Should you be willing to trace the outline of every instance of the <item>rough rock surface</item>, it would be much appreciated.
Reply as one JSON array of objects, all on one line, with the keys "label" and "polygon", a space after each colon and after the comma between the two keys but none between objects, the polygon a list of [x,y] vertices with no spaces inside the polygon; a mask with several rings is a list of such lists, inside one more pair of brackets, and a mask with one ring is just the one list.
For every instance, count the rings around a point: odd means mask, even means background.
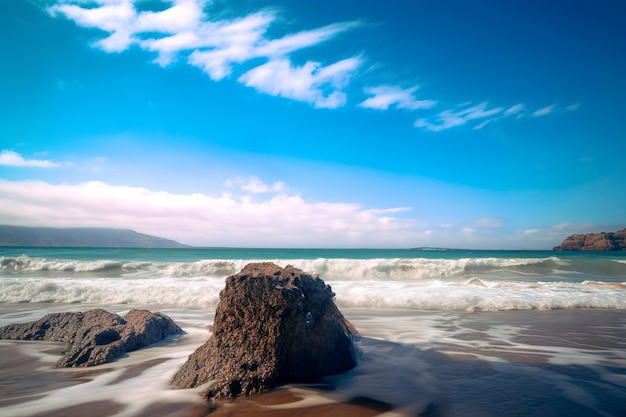
[{"label": "rough rock surface", "polygon": [[180,388],[196,387],[210,381],[215,381],[203,394],[204,399],[229,398],[263,392],[281,383],[311,381],[324,376],[346,372],[356,366],[357,352],[353,342],[355,337],[350,325],[344,318],[332,300],[334,293],[319,277],[310,275],[291,266],[283,268],[271,263],[254,263],[247,265],[240,273],[227,277],[225,287],[221,292],[211,336],[207,342],[193,353],[174,378],[173,385]]},{"label": "rough rock surface", "polygon": [[617,232],[601,233],[575,234],[568,237],[558,246],[553,249],[556,251],[618,251],[626,249],[626,229]]},{"label": "rough rock surface", "polygon": [[182,329],[178,326],[168,317],[160,313],[154,313],[144,310],[132,310],[124,317],[99,309],[84,312],[72,313],[57,313],[49,314],[37,321],[28,323],[8,325],[0,328],[0,339],[25,340],[41,340],[62,342],[68,344],[64,350],[64,356],[56,363],[54,367],[84,367],[98,365],[109,362],[125,353],[129,352],[159,341],[168,336],[175,334],[182,333]]}]

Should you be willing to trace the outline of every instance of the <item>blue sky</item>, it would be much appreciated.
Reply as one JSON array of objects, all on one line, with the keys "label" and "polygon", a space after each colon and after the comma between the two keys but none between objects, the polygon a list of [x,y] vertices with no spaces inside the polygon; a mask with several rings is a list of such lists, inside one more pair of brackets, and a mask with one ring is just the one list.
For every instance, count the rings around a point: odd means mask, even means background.
[{"label": "blue sky", "polygon": [[550,249],[572,232],[609,231],[625,227],[626,190],[626,52],[626,6],[620,1],[345,1],[98,0],[0,1],[0,224],[122,227],[205,246],[400,247],[432,246],[507,249]]}]

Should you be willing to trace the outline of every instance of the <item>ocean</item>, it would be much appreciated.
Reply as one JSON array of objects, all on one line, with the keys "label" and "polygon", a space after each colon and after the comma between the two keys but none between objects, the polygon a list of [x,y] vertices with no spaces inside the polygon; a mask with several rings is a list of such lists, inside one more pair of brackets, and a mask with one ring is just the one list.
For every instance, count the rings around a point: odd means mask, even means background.
[{"label": "ocean", "polygon": [[248,262],[271,261],[283,266],[290,265],[318,275],[332,287],[338,307],[360,332],[361,363],[351,372],[311,384],[280,387],[276,392],[223,405],[213,415],[256,415],[279,416],[313,415],[414,416],[626,416],[626,253],[553,252],[549,251],[482,251],[419,249],[393,250],[357,249],[217,249],[0,248],[0,325],[33,321],[51,312],[78,311],[99,308],[122,314],[135,307],[166,313],[184,329],[186,334],[129,354],[115,362],[94,368],[52,369],[61,347],[51,342],[0,341],[0,416],[204,416],[210,412],[199,398],[199,390],[173,390],[168,383],[186,358],[207,339],[225,277],[240,271]]}]

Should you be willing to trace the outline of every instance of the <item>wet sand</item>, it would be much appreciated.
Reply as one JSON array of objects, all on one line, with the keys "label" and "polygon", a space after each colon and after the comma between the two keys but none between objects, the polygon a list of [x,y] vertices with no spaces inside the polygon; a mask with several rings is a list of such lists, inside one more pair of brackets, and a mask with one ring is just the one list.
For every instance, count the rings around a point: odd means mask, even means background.
[{"label": "wet sand", "polygon": [[61,344],[56,345],[51,343],[42,344],[35,342],[0,341],[0,412],[4,406],[30,401],[43,397],[46,393],[56,389],[72,385],[80,384],[81,380],[60,372],[55,372],[50,369],[54,362],[41,360],[41,356],[34,356],[23,352],[27,346],[30,352],[36,351],[53,355],[58,354]]},{"label": "wet sand", "polygon": [[[364,337],[358,345],[364,351],[360,366],[345,374],[325,379],[320,385],[296,385],[281,387],[269,393],[228,402],[220,402],[213,412],[210,404],[199,400],[199,391],[172,390],[165,387],[159,392],[145,391],[147,385],[165,369],[173,369],[186,358],[188,351],[180,352],[177,343],[141,350],[108,366],[85,369],[52,369],[61,346],[45,342],[0,341],[0,413],[3,417],[24,416],[50,417],[63,416],[202,417],[251,416],[349,416],[512,417],[540,416],[545,417],[623,417],[626,403],[626,310],[606,310],[506,311],[490,313],[452,313],[409,311],[366,311],[349,309],[343,312]],[[146,403],[134,410],[132,401],[122,395],[129,389],[137,389],[136,399]],[[94,398],[93,393],[111,390],[105,397]],[[84,398],[62,397],[67,392]]]},{"label": "wet sand", "polygon": [[328,399],[325,404],[323,400],[317,399],[312,402],[321,402],[311,405],[311,392],[302,395],[300,390],[292,388],[281,388],[269,393],[255,396],[250,398],[242,398],[229,403],[223,403],[219,405],[216,411],[210,414],[211,417],[251,417],[255,416],[264,417],[321,416],[368,417],[373,417],[392,410],[392,406],[386,403],[366,398],[357,398],[344,402],[336,402]]}]

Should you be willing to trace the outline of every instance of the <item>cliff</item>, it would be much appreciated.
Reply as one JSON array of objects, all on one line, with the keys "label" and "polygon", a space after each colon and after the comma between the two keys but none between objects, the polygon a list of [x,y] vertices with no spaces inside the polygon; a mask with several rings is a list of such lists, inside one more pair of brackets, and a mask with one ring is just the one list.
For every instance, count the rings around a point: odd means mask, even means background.
[{"label": "cliff", "polygon": [[568,237],[558,246],[552,249],[556,251],[620,251],[626,249],[626,229],[616,232],[586,233],[588,234],[575,234]]},{"label": "cliff", "polygon": [[130,247],[139,248],[183,248],[187,246],[172,240],[140,233],[126,229],[104,228],[68,228],[32,227],[0,225],[0,246],[50,247],[111,247],[126,248]]}]

